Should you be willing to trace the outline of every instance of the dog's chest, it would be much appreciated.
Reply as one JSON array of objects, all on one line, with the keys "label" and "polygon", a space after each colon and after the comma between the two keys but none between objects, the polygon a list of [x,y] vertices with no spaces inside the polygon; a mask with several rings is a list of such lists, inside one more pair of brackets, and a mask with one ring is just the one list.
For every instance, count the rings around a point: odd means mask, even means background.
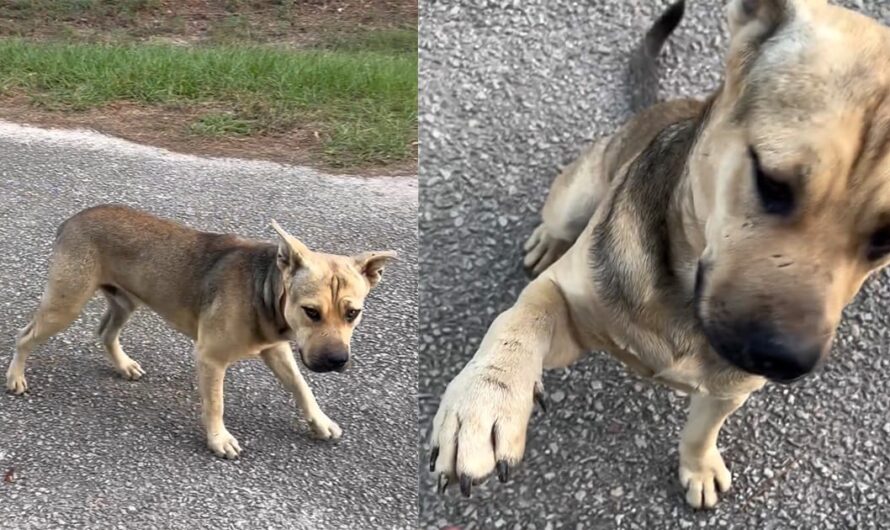
[{"label": "dog's chest", "polygon": [[690,393],[707,391],[706,384],[707,378],[701,363],[697,361],[694,355],[677,355],[671,346],[664,341],[651,337],[629,337],[622,333],[620,337],[611,336],[613,345],[606,349],[609,353],[636,374],[653,380],[683,392]]}]

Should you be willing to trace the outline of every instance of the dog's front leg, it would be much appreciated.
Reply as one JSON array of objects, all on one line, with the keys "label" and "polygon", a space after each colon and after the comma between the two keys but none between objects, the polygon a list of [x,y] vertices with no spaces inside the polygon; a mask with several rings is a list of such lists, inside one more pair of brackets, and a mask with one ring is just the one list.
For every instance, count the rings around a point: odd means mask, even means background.
[{"label": "dog's front leg", "polygon": [[314,435],[322,439],[339,439],[342,433],[341,428],[321,410],[310,388],[300,372],[289,344],[284,343],[262,351],[260,356],[285,388],[292,392],[308,423]]},{"label": "dog's front leg", "polygon": [[196,362],[198,374],[199,387],[202,403],[202,419],[205,427],[208,447],[218,456],[234,460],[242,451],[238,442],[228,431],[223,423],[224,403],[223,387],[227,364],[218,360],[206,349],[202,349],[199,344]]},{"label": "dog's front leg", "polygon": [[543,368],[554,350],[564,358],[580,356],[581,350],[576,345],[568,343],[568,309],[559,287],[550,277],[545,275],[528,285],[512,308],[501,314],[490,327],[476,354],[447,387],[434,420],[431,441],[431,471],[439,473],[440,490],[457,479],[464,495],[469,495],[473,484],[479,482],[496,469],[500,480],[506,482],[510,466],[517,464],[523,456],[526,440],[526,432],[534,402],[542,394],[541,377]]},{"label": "dog's front leg", "polygon": [[710,508],[715,506],[718,500],[718,492],[727,492],[731,485],[731,476],[716,445],[719,432],[727,417],[741,406],[748,396],[744,395],[732,398],[719,398],[703,394],[695,394],[691,396],[688,420],[681,434],[679,477],[682,485],[686,490],[686,500],[693,508]]}]

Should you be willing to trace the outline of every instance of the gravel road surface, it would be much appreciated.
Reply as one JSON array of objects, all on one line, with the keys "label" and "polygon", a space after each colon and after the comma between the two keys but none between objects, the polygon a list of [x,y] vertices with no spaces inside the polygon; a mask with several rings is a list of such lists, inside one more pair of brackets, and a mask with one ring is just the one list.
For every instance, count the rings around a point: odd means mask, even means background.
[{"label": "gravel road surface", "polygon": [[[421,527],[433,529],[456,523],[466,529],[637,528],[874,528],[890,526],[890,338],[885,325],[890,314],[890,274],[871,280],[847,314],[832,360],[819,375],[793,387],[768,387],[729,420],[719,444],[735,477],[734,487],[716,511],[695,513],[685,506],[676,476],[678,432],[685,417],[685,400],[668,390],[626,374],[617,362],[599,353],[571,368],[547,374],[544,383],[550,394],[551,413],[533,415],[525,463],[506,486],[490,481],[465,501],[454,488],[444,498],[437,496],[426,468],[430,421],[444,387],[468,360],[495,314],[509,306],[527,280],[521,270],[520,246],[537,222],[545,191],[561,167],[574,159],[585,142],[610,132],[630,115],[623,95],[627,54],[667,2],[607,0],[589,1],[467,1],[421,4],[421,336],[420,355]],[[662,63],[662,96],[704,96],[719,80],[726,41],[721,2],[692,1],[685,20],[666,49]],[[866,0],[849,4],[890,22],[888,3]]]},{"label": "gravel road surface", "polygon": [[245,450],[240,461],[220,461],[206,449],[201,429],[191,341],[168,328],[151,311],[140,310],[122,332],[123,347],[148,373],[140,382],[129,382],[115,375],[93,334],[106,303],[97,295],[78,322],[31,355],[27,371],[31,392],[23,397],[0,394],[0,476],[14,471],[14,482],[0,480],[0,528],[20,529],[37,528],[415,528],[417,515],[416,444],[417,187],[415,178],[348,178],[323,175],[308,169],[229,159],[212,160],[174,154],[90,133],[41,130],[0,123],[0,361],[3,373],[12,354],[16,331],[27,323],[43,289],[50,248],[57,224],[78,210],[101,202],[125,203],[208,230],[274,239],[268,223],[272,217],[313,248],[340,253],[395,248],[401,256],[369,299],[365,318],[354,338],[355,367],[343,374],[307,374],[321,407],[345,430],[341,442],[333,444],[311,439],[293,401],[261,362],[242,362],[229,371],[226,383],[226,424]]}]

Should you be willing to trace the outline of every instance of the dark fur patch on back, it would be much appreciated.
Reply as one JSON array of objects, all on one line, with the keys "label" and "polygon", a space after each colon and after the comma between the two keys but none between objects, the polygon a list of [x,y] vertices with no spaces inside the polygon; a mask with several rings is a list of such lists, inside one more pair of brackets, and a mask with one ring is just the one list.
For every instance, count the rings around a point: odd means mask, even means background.
[{"label": "dark fur patch on back", "polygon": [[[669,209],[676,188],[686,170],[686,163],[702,125],[706,120],[710,107],[708,103],[698,116],[688,116],[664,127],[644,150],[640,152],[616,186],[616,190],[603,219],[594,229],[590,258],[594,279],[605,301],[633,313],[642,310],[642,301],[636,298],[633,282],[651,282],[656,290],[669,298],[681,297],[684,305],[691,303],[678,289],[674,271],[668,222]],[[619,224],[625,228],[629,225],[639,234],[643,254],[630,263],[621,248],[615,232]]]}]

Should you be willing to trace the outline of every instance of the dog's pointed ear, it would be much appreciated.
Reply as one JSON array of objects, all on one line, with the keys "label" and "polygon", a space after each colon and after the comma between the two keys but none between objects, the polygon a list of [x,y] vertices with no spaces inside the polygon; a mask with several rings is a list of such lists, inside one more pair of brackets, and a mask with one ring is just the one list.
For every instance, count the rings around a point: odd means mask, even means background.
[{"label": "dog's pointed ear", "polygon": [[747,41],[752,39],[762,41],[766,40],[782,24],[808,10],[817,6],[827,4],[827,0],[732,0],[726,5],[727,16],[733,41],[741,39]]},{"label": "dog's pointed ear", "polygon": [[308,247],[287,232],[273,219],[270,226],[275,230],[279,237],[279,242],[277,258],[277,263],[280,270],[284,271],[291,270],[295,270],[306,265],[311,253]]},{"label": "dog's pointed ear", "polygon": [[355,264],[358,269],[367,280],[372,288],[378,284],[381,278],[385,267],[388,262],[398,257],[396,251],[379,251],[377,252],[366,252],[353,257]]},{"label": "dog's pointed ear", "polygon": [[726,8],[730,31],[734,39],[742,32],[746,31],[752,35],[743,35],[751,38],[757,34],[765,34],[783,22],[788,13],[790,0],[733,0],[728,3]]},{"label": "dog's pointed ear", "polygon": [[730,40],[726,63],[726,84],[731,92],[741,90],[742,84],[755,60],[759,57],[765,43],[786,27],[790,27],[799,21],[809,19],[813,11],[827,6],[827,0],[732,0],[725,6],[730,30]]}]

